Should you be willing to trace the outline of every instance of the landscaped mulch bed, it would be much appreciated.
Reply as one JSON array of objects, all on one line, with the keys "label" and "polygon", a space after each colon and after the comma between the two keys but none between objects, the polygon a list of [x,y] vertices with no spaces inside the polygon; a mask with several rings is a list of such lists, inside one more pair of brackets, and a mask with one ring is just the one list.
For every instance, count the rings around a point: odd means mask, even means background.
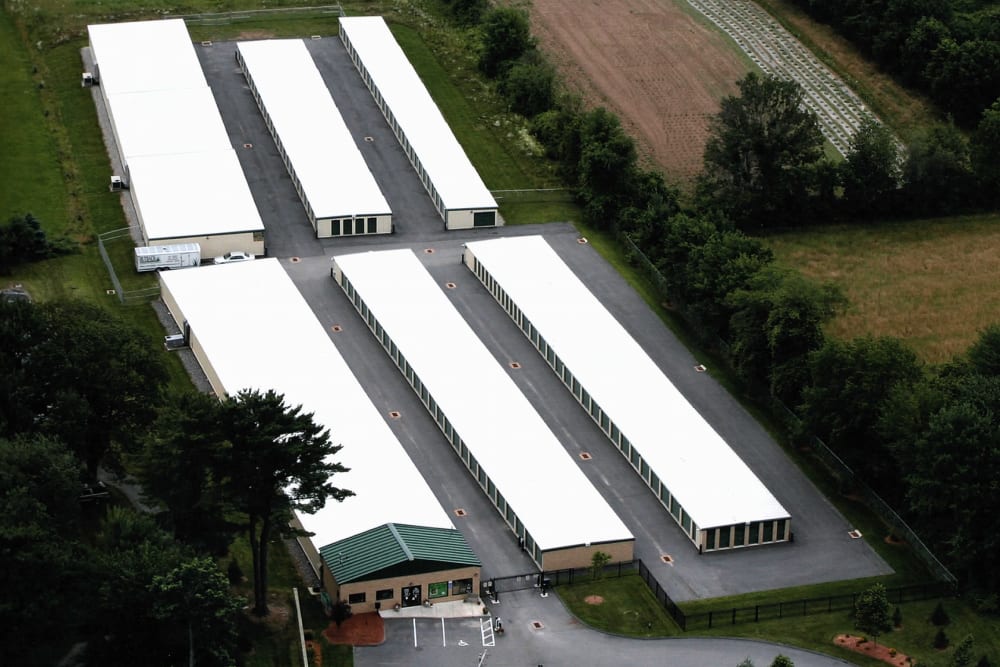
[{"label": "landscaped mulch bed", "polygon": [[835,644],[842,646],[857,653],[883,661],[891,665],[900,666],[905,666],[910,664],[910,658],[906,655],[897,651],[894,656],[891,654],[892,648],[885,645],[877,645],[871,641],[861,642],[862,637],[845,634],[840,634],[835,639]]},{"label": "landscaped mulch bed", "polygon": [[354,615],[344,621],[339,628],[332,622],[322,633],[325,639],[332,644],[347,644],[355,646],[372,646],[382,644],[385,639],[385,633],[383,620],[377,612],[372,612]]}]

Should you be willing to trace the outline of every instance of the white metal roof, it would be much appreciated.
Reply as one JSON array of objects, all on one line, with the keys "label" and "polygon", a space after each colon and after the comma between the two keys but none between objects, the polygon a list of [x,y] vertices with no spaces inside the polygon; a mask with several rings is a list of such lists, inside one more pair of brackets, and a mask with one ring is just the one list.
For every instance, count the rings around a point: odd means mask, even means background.
[{"label": "white metal roof", "polygon": [[187,320],[194,336],[228,394],[233,395],[243,389],[275,390],[285,395],[287,405],[300,405],[330,431],[331,440],[344,448],[333,457],[351,471],[333,476],[333,485],[354,491],[356,495],[340,503],[330,502],[315,515],[299,514],[305,528],[317,534],[311,539],[318,548],[389,522],[444,528],[455,527],[380,414],[376,410],[316,317],[276,259],[264,259],[252,262],[213,266],[161,274],[163,287],[180,306],[175,318]]},{"label": "white metal roof", "polygon": [[539,547],[545,551],[594,543],[624,541],[634,539],[624,524],[603,499],[532,406],[449,301],[410,249],[335,256],[334,260],[419,377],[477,461],[518,516]]},{"label": "white metal roof", "polygon": [[390,208],[358,148],[312,58],[302,40],[264,40],[238,43],[237,47],[244,60],[245,67],[264,105],[316,218],[332,218],[355,215],[389,215]]},{"label": "white metal roof", "polygon": [[136,156],[224,150],[233,148],[212,93],[208,86],[177,90],[109,94],[108,100],[119,146],[126,162]]},{"label": "white metal roof", "polygon": [[217,151],[136,157],[129,162],[131,188],[149,240],[206,236],[264,230],[264,226],[235,152],[231,149]]},{"label": "white metal roof", "polygon": [[613,420],[700,528],[790,517],[788,513],[750,469],[683,396],[633,338],[586,287],[541,236],[525,236],[466,243],[466,247],[487,270],[606,414]]},{"label": "white metal roof", "polygon": [[497,205],[414,69],[394,38],[382,17],[340,17],[340,30],[347,35],[358,56],[371,76],[374,87],[379,91],[423,165],[444,203],[446,209],[455,210],[478,209],[496,209]]},{"label": "white metal roof", "polygon": [[92,55],[99,68],[100,86],[105,89],[105,94],[204,87],[207,83],[196,55],[184,21],[180,19],[144,21],[89,25],[88,30]]}]

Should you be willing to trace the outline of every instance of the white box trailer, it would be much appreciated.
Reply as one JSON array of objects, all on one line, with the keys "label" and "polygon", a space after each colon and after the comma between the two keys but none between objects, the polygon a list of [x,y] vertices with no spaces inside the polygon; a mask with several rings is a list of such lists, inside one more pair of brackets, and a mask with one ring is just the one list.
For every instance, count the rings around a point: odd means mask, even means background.
[{"label": "white box trailer", "polygon": [[196,267],[200,265],[201,249],[199,243],[185,243],[172,245],[158,245],[135,248],[135,265],[138,272]]}]

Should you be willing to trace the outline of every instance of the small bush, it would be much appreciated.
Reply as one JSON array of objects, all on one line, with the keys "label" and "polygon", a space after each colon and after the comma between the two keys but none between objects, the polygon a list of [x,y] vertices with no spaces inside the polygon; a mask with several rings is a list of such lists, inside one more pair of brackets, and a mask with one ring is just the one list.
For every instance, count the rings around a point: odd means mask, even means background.
[{"label": "small bush", "polygon": [[949,639],[943,628],[940,628],[934,638],[933,644],[934,648],[939,649],[943,649],[948,647],[950,643]]},{"label": "small bush", "polygon": [[940,601],[934,609],[931,616],[931,621],[934,625],[939,627],[947,625],[950,623],[950,618]]},{"label": "small bush", "polygon": [[991,661],[989,660],[988,656],[984,654],[977,663],[976,667],[992,667]]},{"label": "small bush", "polygon": [[902,627],[902,614],[900,606],[896,606],[892,618],[894,627],[898,628]]}]

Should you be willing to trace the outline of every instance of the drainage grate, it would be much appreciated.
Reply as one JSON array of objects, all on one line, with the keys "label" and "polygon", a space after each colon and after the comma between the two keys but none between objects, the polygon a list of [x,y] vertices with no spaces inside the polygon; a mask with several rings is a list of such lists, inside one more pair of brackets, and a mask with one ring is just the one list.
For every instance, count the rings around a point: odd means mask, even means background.
[{"label": "drainage grate", "polygon": [[290,258],[290,262],[293,263],[298,263],[302,260],[298,257],[293,256],[293,257]]},{"label": "drainage grate", "polygon": [[116,290],[114,289],[107,289],[106,291],[106,295],[114,295],[116,294]]},{"label": "drainage grate", "polygon": [[521,364],[519,362],[513,361],[509,363],[509,366],[513,369],[519,369],[521,368]]},{"label": "drainage grate", "polygon": [[213,45],[212,41],[208,40],[204,41],[202,41],[201,44],[204,47],[209,47]]},{"label": "drainage grate", "polygon": [[586,244],[589,242],[588,241],[585,237],[581,237],[577,239],[577,242],[580,244]]},{"label": "drainage grate", "polygon": [[365,136],[364,139],[365,142],[369,142],[370,143],[374,142],[374,137],[370,136]]},{"label": "drainage grate", "polygon": [[447,289],[454,289],[457,287],[456,284],[452,282],[449,282],[445,284],[445,285]]},{"label": "drainage grate", "polygon": [[531,624],[534,630],[535,629],[543,629],[544,625],[539,621],[532,621]]},{"label": "drainage grate", "polygon": [[660,557],[661,561],[667,564],[673,565],[674,561],[673,557],[668,554],[664,554]]},{"label": "drainage grate", "polygon": [[461,508],[458,508],[454,510],[455,515],[459,517],[465,517],[467,514],[466,510],[465,510]]},{"label": "drainage grate", "polygon": [[331,327],[331,331],[339,333],[343,330],[341,325],[334,325]]},{"label": "drainage grate", "polygon": [[243,146],[246,149],[251,149],[253,148],[253,144],[251,143],[244,143]]},{"label": "drainage grate", "polygon": [[857,529],[853,529],[847,533],[853,539],[859,539],[863,536],[862,535],[861,531]]},{"label": "drainage grate", "polygon": [[432,248],[425,248],[424,251],[427,254],[432,254],[436,251]]},{"label": "drainage grate", "polygon": [[696,372],[705,372],[707,369],[704,365],[700,364],[698,364],[693,367]]},{"label": "drainage grate", "polygon": [[313,40],[320,40],[322,36],[318,35],[312,35],[311,38]]},{"label": "drainage grate", "polygon": [[399,419],[401,415],[399,411],[391,411],[390,410],[389,415],[391,419]]},{"label": "drainage grate", "polygon": [[580,452],[579,457],[583,460],[587,461],[592,459],[592,455],[588,452]]}]

